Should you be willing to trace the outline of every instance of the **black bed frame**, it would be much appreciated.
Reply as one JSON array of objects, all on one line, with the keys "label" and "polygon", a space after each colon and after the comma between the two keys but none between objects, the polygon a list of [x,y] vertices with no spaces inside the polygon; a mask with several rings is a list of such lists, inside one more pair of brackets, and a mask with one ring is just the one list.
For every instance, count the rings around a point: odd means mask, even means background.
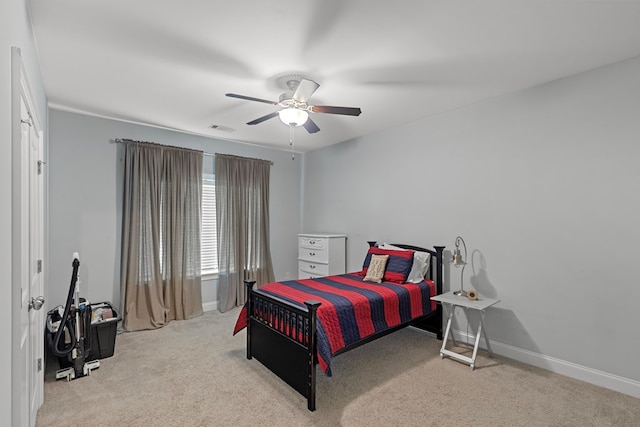
[{"label": "black bed frame", "polygon": [[[254,357],[307,399],[309,411],[314,411],[316,407],[316,366],[317,362],[316,311],[321,303],[313,300],[305,301],[306,309],[300,308],[280,299],[263,293],[258,289],[252,289],[256,281],[244,281],[247,288],[247,360]],[[434,333],[438,339],[442,341],[442,309],[439,304],[436,309],[427,315],[376,334],[342,349],[336,355],[343,353],[371,341],[408,326],[413,326]],[[402,248],[432,253],[428,276],[436,285],[437,294],[442,294],[443,270],[443,254],[444,246],[434,246],[433,250],[410,245],[393,244]],[[290,333],[283,333],[282,330],[294,331]],[[368,242],[373,247],[376,242]],[[284,324],[289,328],[279,327]]]}]

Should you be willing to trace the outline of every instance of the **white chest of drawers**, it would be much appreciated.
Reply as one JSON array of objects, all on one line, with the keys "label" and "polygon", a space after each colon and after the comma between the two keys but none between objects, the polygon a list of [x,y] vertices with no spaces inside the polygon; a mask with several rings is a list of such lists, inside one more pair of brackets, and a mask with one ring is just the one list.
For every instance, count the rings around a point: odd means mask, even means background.
[{"label": "white chest of drawers", "polygon": [[304,279],[332,275],[342,274],[346,273],[346,235],[334,234],[298,234],[298,275],[299,279]]}]

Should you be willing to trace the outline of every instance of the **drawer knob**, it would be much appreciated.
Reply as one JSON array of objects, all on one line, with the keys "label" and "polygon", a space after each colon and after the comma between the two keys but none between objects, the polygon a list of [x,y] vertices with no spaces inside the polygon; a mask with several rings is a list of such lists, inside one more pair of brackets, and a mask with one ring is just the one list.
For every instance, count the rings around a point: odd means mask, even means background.
[{"label": "drawer knob", "polygon": [[315,269],[317,267],[314,265],[310,265],[311,270],[312,269]]},{"label": "drawer knob", "polygon": [[315,256],[316,255],[315,252],[309,252],[310,257],[311,256]]}]

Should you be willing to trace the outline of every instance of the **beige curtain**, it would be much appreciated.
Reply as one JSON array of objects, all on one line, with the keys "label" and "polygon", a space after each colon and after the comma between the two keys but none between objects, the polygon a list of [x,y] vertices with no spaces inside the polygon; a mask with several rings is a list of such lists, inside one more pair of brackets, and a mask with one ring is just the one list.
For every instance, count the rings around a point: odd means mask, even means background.
[{"label": "beige curtain", "polygon": [[244,305],[246,293],[243,281],[247,279],[256,280],[257,286],[274,281],[274,277],[270,251],[269,232],[269,181],[271,165],[269,161],[216,154],[215,159],[216,199],[216,207],[219,267],[218,310],[224,312],[236,306]]},{"label": "beige curtain", "polygon": [[202,152],[148,143],[126,142],[125,147],[123,223],[121,275],[123,327],[129,331],[160,328],[173,320],[189,319],[202,314],[200,259],[200,232],[202,177]]}]

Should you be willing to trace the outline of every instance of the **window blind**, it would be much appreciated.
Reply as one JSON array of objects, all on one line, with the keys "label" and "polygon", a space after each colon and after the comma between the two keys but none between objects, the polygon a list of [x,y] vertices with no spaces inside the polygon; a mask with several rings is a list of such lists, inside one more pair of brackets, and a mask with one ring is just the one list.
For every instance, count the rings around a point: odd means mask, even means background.
[{"label": "window blind", "polygon": [[201,239],[201,275],[214,274],[218,272],[217,240],[216,219],[215,179],[211,177],[203,177],[202,196],[202,216]]}]

